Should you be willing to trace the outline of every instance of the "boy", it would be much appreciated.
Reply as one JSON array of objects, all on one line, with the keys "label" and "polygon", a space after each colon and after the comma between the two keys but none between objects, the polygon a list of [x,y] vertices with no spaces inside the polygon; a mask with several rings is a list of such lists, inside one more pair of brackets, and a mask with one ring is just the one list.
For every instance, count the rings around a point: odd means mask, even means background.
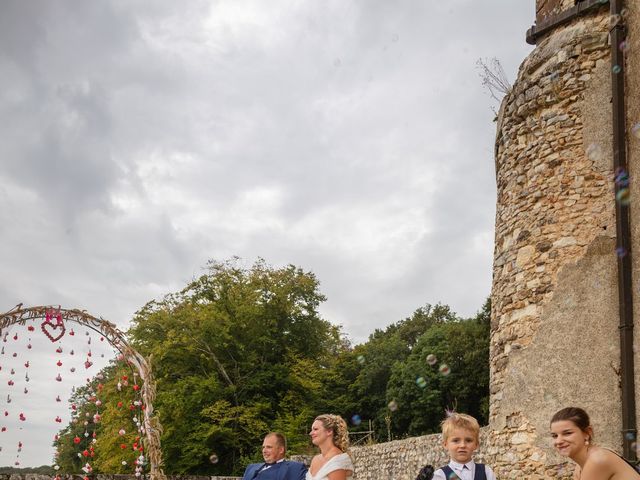
[{"label": "boy", "polygon": [[489,466],[475,463],[472,457],[479,444],[479,425],[476,419],[466,414],[453,413],[441,423],[443,442],[451,461],[445,466],[434,472],[433,480],[496,480],[495,474]]}]

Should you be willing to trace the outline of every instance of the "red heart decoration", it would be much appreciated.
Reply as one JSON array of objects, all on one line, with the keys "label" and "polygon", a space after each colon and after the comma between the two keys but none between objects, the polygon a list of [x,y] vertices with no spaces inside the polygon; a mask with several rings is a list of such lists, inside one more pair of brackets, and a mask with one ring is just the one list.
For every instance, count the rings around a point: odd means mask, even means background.
[{"label": "red heart decoration", "polygon": [[[64,335],[66,330],[64,325],[61,321],[57,324],[53,324],[48,318],[41,324],[41,328],[43,332],[50,340],[50,341],[55,342],[59,340]],[[60,333],[55,336],[53,335],[57,329],[60,329]],[[51,330],[51,333],[48,331]]]}]

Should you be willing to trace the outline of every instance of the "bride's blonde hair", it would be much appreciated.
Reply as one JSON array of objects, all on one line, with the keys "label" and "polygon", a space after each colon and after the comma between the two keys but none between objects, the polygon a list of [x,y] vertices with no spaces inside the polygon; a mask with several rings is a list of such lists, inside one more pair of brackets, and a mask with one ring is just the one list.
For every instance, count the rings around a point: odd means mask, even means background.
[{"label": "bride's blonde hair", "polygon": [[343,452],[347,452],[349,445],[348,428],[345,420],[340,415],[326,414],[316,416],[315,421],[320,421],[325,429],[333,431],[333,444]]}]

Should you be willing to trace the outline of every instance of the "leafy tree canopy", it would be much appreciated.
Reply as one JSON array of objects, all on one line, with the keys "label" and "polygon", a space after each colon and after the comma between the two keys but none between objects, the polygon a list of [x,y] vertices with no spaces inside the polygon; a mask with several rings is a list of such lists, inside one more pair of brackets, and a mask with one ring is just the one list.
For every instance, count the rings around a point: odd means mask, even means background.
[{"label": "leafy tree canopy", "polygon": [[[206,274],[195,280],[179,293],[168,295],[160,302],[151,302],[138,312],[129,333],[134,344],[143,355],[151,357],[157,381],[158,397],[155,405],[165,429],[162,440],[166,466],[173,473],[241,473],[247,460],[259,458],[262,437],[277,424],[294,435],[293,446],[300,444],[313,414],[324,405],[318,400],[327,397],[324,385],[336,355],[344,348],[339,328],[320,318],[318,307],[325,298],[319,291],[319,283],[313,274],[291,265],[283,268],[273,268],[261,260],[246,269],[237,258],[226,262],[210,262]],[[220,460],[213,466],[208,459],[213,452]],[[304,431],[292,431],[293,425],[306,426]]]}]

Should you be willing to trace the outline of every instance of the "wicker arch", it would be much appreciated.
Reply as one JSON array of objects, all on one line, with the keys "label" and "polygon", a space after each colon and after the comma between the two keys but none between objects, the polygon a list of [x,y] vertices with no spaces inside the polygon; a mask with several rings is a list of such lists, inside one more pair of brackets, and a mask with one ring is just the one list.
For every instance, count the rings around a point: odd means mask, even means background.
[{"label": "wicker arch", "polygon": [[143,382],[141,393],[146,408],[144,410],[145,446],[150,466],[150,476],[152,480],[166,480],[162,467],[162,458],[160,440],[162,428],[157,417],[153,415],[153,403],[156,394],[155,383],[150,366],[146,359],[133,348],[127,341],[123,333],[112,323],[101,318],[97,318],[84,311],[76,309],[63,309],[59,307],[43,306],[24,308],[19,304],[11,310],[0,315],[0,335],[7,328],[15,324],[25,325],[28,320],[45,319],[41,326],[43,331],[53,343],[58,340],[65,334],[64,322],[72,322],[91,329],[102,335],[132,366],[136,368]]}]

